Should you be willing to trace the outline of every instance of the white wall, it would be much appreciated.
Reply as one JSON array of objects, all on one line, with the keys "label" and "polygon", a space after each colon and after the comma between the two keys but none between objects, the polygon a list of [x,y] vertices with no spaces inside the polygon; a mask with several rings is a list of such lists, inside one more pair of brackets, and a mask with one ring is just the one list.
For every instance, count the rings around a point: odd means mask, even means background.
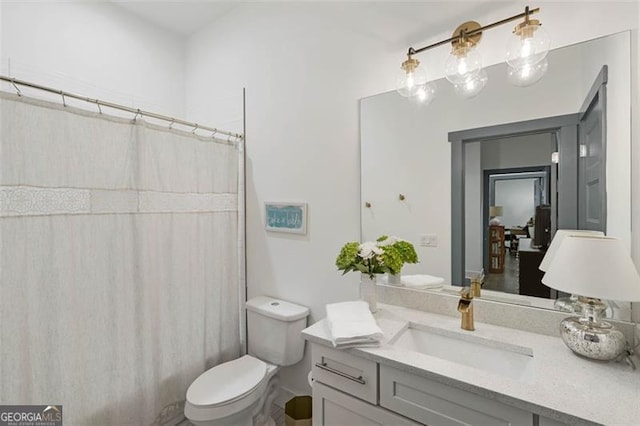
[{"label": "white wall", "polygon": [[[284,3],[280,4],[245,4],[189,39],[187,63],[187,110],[190,117],[204,121],[215,108],[215,98],[234,89],[247,88],[247,227],[248,297],[266,293],[311,307],[310,323],[325,317],[325,303],[357,298],[359,276],[352,274],[342,277],[333,263],[343,243],[360,239],[360,192],[358,99],[377,90],[377,84],[385,78],[385,45],[379,41],[351,31],[347,22],[338,23],[345,4],[317,4]],[[300,201],[308,203],[308,233],[304,236],[269,233],[264,230],[263,205],[264,201]],[[311,365],[308,357],[301,365],[286,369],[283,375],[285,387],[303,391],[307,390],[306,377]]]},{"label": "white wall", "polygon": [[499,218],[506,228],[525,225],[529,219],[535,215],[535,179],[515,179],[513,180],[500,180],[496,181],[495,192],[495,205],[503,206],[503,215]]},{"label": "white wall", "polygon": [[[0,6],[1,13],[0,53],[0,70],[3,74],[91,97],[176,116],[184,116],[184,41],[171,33],[160,29],[132,15],[109,2],[2,2]],[[42,92],[35,92],[24,89],[25,93],[45,98]],[[11,86],[4,85],[5,90],[12,91]]]}]

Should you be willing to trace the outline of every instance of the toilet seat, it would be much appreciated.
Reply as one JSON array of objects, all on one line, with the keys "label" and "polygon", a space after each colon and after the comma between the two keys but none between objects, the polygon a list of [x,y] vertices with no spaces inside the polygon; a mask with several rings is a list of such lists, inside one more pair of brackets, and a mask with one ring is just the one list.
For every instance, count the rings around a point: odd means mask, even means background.
[{"label": "toilet seat", "polygon": [[211,408],[230,404],[245,397],[261,384],[267,373],[267,363],[249,355],[246,355],[238,359],[221,364],[208,370],[199,376],[188,388],[186,399],[193,407],[204,408]]},{"label": "toilet seat", "polygon": [[209,422],[231,417],[235,419],[231,424],[244,424],[235,417],[246,411],[250,419],[253,414],[252,408],[258,404],[265,395],[268,385],[278,370],[277,366],[266,363],[250,355],[245,355],[244,357],[219,365],[208,370],[196,379],[188,389],[185,404],[185,416],[194,424],[217,424]]}]

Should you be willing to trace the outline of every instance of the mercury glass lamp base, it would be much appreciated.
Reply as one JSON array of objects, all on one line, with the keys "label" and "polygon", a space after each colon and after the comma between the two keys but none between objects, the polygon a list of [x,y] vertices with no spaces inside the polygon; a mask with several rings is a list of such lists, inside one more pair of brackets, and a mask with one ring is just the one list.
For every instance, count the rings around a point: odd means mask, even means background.
[{"label": "mercury glass lamp base", "polygon": [[582,317],[568,317],[561,322],[561,336],[566,345],[575,353],[588,358],[607,361],[616,359],[624,352],[627,346],[625,336],[610,324],[600,320],[607,307],[600,300],[580,297],[578,302],[582,307]]}]

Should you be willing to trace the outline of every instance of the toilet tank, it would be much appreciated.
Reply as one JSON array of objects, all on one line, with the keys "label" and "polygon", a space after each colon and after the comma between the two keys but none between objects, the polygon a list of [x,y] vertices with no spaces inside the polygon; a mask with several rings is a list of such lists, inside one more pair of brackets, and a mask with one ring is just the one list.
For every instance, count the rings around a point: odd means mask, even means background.
[{"label": "toilet tank", "polygon": [[303,358],[304,342],[300,332],[305,328],[309,312],[309,308],[289,302],[265,296],[259,296],[246,302],[248,333],[248,346],[249,354],[265,361],[281,366],[288,366],[298,362]]}]

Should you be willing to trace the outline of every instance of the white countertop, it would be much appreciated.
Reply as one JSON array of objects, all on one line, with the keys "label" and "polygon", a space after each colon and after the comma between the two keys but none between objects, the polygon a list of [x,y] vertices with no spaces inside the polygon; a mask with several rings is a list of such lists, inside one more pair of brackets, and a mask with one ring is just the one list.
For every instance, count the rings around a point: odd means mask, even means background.
[{"label": "white countertop", "polygon": [[[449,317],[386,304],[378,304],[378,311],[375,316],[386,337],[380,348],[360,348],[348,350],[353,354],[486,397],[547,417],[570,424],[593,423],[615,425],[640,425],[640,360],[637,355],[633,358],[638,369],[634,371],[626,363],[600,362],[586,359],[573,354],[560,338],[548,336],[476,322],[474,332],[461,330],[459,318]],[[405,328],[409,322],[436,327],[451,333],[472,333],[476,336],[502,343],[506,346],[515,345],[531,348],[533,352],[533,378],[529,381],[520,381],[443,359],[391,346],[386,343]],[[325,321],[321,320],[303,331],[303,337],[312,342],[332,347],[331,341]]]}]

